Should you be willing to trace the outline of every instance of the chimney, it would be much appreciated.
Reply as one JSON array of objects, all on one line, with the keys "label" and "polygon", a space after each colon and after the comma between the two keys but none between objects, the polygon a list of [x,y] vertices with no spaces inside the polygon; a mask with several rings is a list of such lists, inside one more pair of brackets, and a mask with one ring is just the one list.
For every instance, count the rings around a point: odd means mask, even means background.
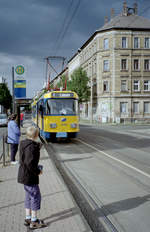
[{"label": "chimney", "polygon": [[108,16],[105,16],[104,20],[104,24],[108,23]]},{"label": "chimney", "polygon": [[111,19],[114,18],[114,8],[111,8]]},{"label": "chimney", "polygon": [[134,3],[133,7],[134,9],[134,14],[137,15],[138,13],[138,7],[137,3]]},{"label": "chimney", "polygon": [[127,16],[128,10],[126,1],[124,1],[123,4],[123,15],[126,16]]}]

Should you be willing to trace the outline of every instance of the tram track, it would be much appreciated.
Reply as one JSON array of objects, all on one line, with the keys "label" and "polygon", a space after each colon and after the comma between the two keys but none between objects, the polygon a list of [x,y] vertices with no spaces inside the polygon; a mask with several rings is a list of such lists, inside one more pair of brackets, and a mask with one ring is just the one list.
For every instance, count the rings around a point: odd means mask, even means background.
[{"label": "tram track", "polygon": [[[142,187],[146,192],[150,193],[150,189],[149,182],[147,182],[148,178],[150,182],[150,174],[143,171],[141,169],[137,168],[129,163],[128,163],[123,160],[121,160],[114,156],[115,154],[116,156],[116,152],[111,154],[104,152],[104,150],[106,149],[102,150],[101,149],[105,148],[105,147],[95,143],[94,146],[80,139],[77,139],[78,142],[85,144],[85,145],[90,147],[96,150],[94,151],[97,151],[97,154],[93,154],[97,157],[97,159],[101,160],[101,157],[99,157],[99,153],[100,154],[104,155],[104,158],[106,155],[106,158],[114,160],[117,163],[122,165],[122,167],[125,167],[125,169],[119,167],[121,166],[118,165],[117,165],[113,168],[117,169],[120,174],[125,176],[129,178],[128,179],[140,187]],[[144,167],[146,163],[145,162],[141,162],[141,163]],[[142,181],[140,180],[140,176],[144,177],[143,178]],[[137,161],[133,158],[132,156],[132,161]],[[133,172],[136,173],[133,177]],[[126,168],[129,170],[131,171],[126,171]],[[97,147],[100,147],[100,149],[99,148]]]},{"label": "tram track", "polygon": [[[95,232],[125,232],[129,231],[124,226],[116,214],[116,210],[115,205],[121,207],[119,211],[124,210],[121,212],[124,212],[130,208],[126,202],[131,201],[131,210],[132,208],[132,198],[133,200],[133,209],[135,204],[142,204],[139,202],[145,201],[150,195],[150,181],[149,174],[145,172],[144,173],[140,172],[121,163],[115,160],[113,155],[108,152],[108,155],[106,152],[106,149],[102,150],[96,145],[91,144],[90,140],[89,148],[85,143],[81,143],[80,139],[75,139],[69,143],[64,141],[60,141],[57,143],[52,143],[47,144],[47,150],[50,156],[54,162],[56,166],[77,203],[91,228]],[[98,181],[94,185],[87,182],[86,174],[85,165],[80,167],[76,169],[79,163],[91,163],[94,158],[96,160],[97,166],[101,171],[98,173],[102,175],[101,165],[98,164],[104,163],[103,162],[116,172],[118,176],[121,176],[121,181],[127,181],[131,186],[134,185],[139,189],[143,189],[138,195],[133,193],[133,197],[128,199],[128,194],[123,196],[124,201],[119,201],[120,198],[116,197],[116,200],[112,199],[110,194],[110,203],[104,200],[104,192],[101,188],[106,189],[106,193],[109,193],[110,189],[108,183],[105,183],[105,179],[101,178],[100,181],[101,185],[99,193],[93,186],[99,185]],[[84,175],[82,177],[82,172],[77,172],[83,168]],[[147,195],[140,196],[144,191]],[[92,171],[89,175],[92,179],[94,176],[91,177]],[[106,157],[102,152],[106,153]],[[114,159],[110,159],[111,155]],[[117,195],[117,190],[115,190],[115,191]],[[89,165],[90,171],[91,169]],[[132,193],[132,186],[131,191]]]},{"label": "tram track", "polygon": [[61,140],[57,143],[47,144],[47,150],[50,156],[51,157],[78,205],[91,228],[95,232],[127,232],[132,231],[134,232],[149,231],[150,222],[149,221],[148,213],[150,209],[149,203],[150,193],[150,171],[149,167],[150,159],[148,151],[149,149],[149,138],[140,140],[138,136],[133,137],[129,134],[122,138],[122,133],[119,135],[114,132],[104,131],[100,130],[92,131],[84,127],[78,138],[73,140],[70,142]]},{"label": "tram track", "polygon": [[106,216],[105,212],[106,210],[102,203],[92,191],[87,187],[85,183],[83,185],[81,181],[80,182],[80,177],[69,169],[67,165],[63,162],[60,161],[59,154],[55,155],[56,153],[52,144],[45,144],[45,147],[50,157],[59,171],[70,191],[84,216],[91,228],[93,232],[120,232],[124,231],[123,228],[120,228],[119,224],[111,222],[115,219],[111,218],[111,221],[108,216]]},{"label": "tram track", "polygon": [[115,161],[116,161],[121,164],[139,173],[149,178],[150,178],[150,174],[147,173],[135,167],[134,166],[127,163],[119,159],[114,157],[115,156],[110,155],[103,151],[98,149],[92,145],[85,142],[80,139],[78,139],[78,141],[86,145],[87,146],[91,147],[92,148],[101,153],[107,157],[114,160]]}]

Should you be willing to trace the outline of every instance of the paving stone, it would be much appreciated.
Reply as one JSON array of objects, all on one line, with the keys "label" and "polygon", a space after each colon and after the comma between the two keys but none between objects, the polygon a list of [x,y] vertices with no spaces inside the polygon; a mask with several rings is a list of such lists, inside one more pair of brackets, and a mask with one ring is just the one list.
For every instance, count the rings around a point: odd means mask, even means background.
[{"label": "paving stone", "polygon": [[[40,162],[44,167],[43,173],[40,177],[40,186],[42,197],[42,202],[41,209],[39,214],[39,218],[43,219],[48,225],[48,227],[36,230],[38,232],[42,231],[47,232],[89,232],[91,231],[85,221],[79,209],[75,203],[68,189],[61,178],[48,155],[46,150],[42,146],[41,153],[41,157]],[[6,167],[0,167],[0,232],[25,232],[30,230],[24,226],[25,211],[24,208],[24,190],[23,185],[17,183],[18,164],[13,166],[8,163]],[[23,134],[21,137],[21,140],[25,138],[24,128],[22,128]],[[17,158],[18,160],[18,153]],[[23,125],[26,126],[26,124]]]}]

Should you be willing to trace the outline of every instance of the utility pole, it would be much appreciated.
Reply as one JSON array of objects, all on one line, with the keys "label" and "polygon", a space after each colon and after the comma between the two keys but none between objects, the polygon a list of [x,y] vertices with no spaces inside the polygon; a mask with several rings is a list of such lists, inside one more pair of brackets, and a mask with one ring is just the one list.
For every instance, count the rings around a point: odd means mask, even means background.
[{"label": "utility pole", "polygon": [[14,67],[12,67],[12,110],[14,114],[15,112],[15,102],[14,89]]}]

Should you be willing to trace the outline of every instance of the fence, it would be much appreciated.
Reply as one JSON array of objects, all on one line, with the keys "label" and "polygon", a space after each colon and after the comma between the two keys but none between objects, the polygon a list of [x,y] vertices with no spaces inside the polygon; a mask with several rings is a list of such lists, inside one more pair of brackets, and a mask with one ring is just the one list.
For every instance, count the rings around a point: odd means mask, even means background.
[{"label": "fence", "polygon": [[6,153],[9,157],[9,144],[5,143],[5,140],[6,136],[4,133],[0,138],[0,162],[2,159],[2,165],[5,166],[6,164]]}]

